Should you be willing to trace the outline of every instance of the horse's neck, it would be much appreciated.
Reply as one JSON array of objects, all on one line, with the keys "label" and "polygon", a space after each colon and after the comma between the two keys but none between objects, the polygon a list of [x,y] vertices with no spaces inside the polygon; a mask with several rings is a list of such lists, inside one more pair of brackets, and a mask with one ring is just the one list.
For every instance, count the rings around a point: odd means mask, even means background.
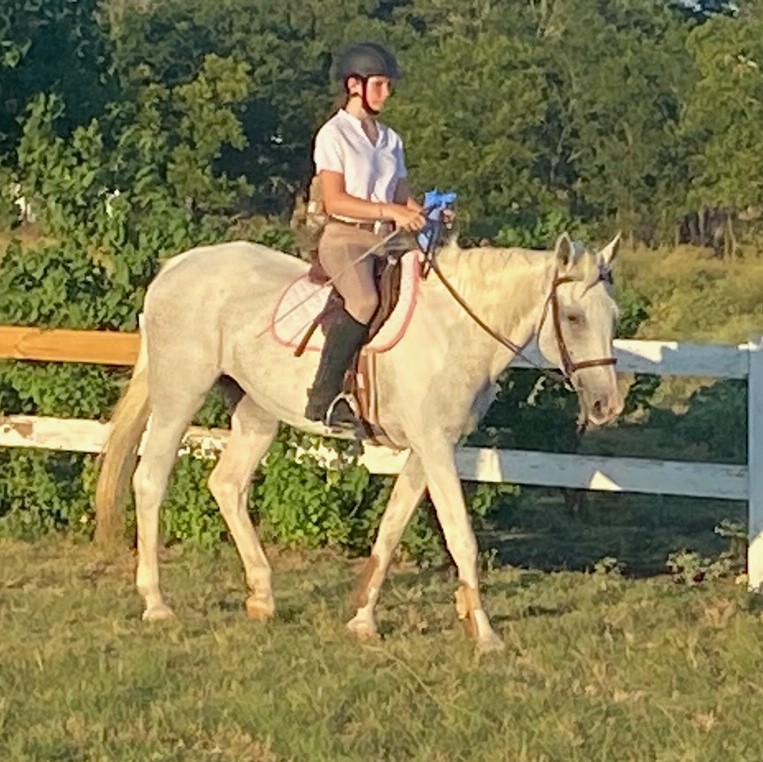
[{"label": "horse's neck", "polygon": [[[438,259],[443,274],[475,315],[498,334],[521,347],[532,339],[539,323],[553,273],[553,256],[551,252],[534,251],[521,249],[502,249],[488,248],[462,249],[448,248],[443,251]],[[462,344],[462,351],[480,357],[490,369],[489,374],[494,377],[513,359],[514,353],[487,334],[449,294],[445,293],[442,301],[449,313],[453,340]],[[429,279],[436,282],[436,287],[446,291],[433,274]]]}]

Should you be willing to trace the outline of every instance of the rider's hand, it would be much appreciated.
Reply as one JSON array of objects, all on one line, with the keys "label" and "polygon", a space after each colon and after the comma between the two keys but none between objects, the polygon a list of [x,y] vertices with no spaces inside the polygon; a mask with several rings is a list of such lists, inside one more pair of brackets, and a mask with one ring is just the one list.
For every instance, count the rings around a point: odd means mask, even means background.
[{"label": "rider's hand", "polygon": [[399,204],[390,204],[385,208],[390,217],[394,222],[397,228],[412,232],[421,231],[428,222],[421,212]]}]

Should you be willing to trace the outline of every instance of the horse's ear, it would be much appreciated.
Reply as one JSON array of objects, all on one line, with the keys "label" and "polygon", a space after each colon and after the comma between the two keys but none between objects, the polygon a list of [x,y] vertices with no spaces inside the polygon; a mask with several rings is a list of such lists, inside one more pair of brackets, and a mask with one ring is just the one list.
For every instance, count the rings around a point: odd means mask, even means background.
[{"label": "horse's ear", "polygon": [[564,273],[568,272],[572,267],[575,261],[574,252],[574,245],[568,234],[564,231],[558,238],[555,245],[555,256],[558,270]]},{"label": "horse's ear", "polygon": [[621,232],[618,232],[612,240],[602,249],[597,253],[597,260],[600,266],[601,266],[608,270],[619,252],[621,241]]}]

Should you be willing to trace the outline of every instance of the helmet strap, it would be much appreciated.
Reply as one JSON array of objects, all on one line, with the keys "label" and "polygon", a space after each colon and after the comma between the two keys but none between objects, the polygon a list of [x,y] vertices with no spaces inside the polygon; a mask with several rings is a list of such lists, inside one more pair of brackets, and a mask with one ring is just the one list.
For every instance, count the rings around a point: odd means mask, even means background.
[{"label": "helmet strap", "polygon": [[377,116],[379,113],[379,111],[372,108],[369,104],[367,100],[367,95],[368,77],[361,78],[362,84],[362,104],[365,111],[372,116]]},{"label": "helmet strap", "polygon": [[[352,75],[362,83],[361,98],[361,102],[364,109],[370,116],[377,116],[380,112],[372,108],[368,102],[367,97],[368,77],[359,77],[356,75]],[[355,94],[351,94],[347,88],[347,82],[345,82],[345,87],[347,94],[346,104]]]}]

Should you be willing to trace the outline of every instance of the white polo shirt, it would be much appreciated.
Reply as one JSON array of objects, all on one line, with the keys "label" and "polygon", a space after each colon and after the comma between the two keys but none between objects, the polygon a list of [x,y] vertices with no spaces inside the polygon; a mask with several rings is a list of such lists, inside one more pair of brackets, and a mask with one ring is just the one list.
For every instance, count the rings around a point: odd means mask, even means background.
[{"label": "white polo shirt", "polygon": [[363,129],[360,120],[342,108],[321,127],[316,136],[313,156],[317,174],[323,170],[343,173],[345,182],[345,189],[348,194],[366,200],[384,203],[393,203],[395,190],[398,180],[407,176],[402,139],[393,129],[377,121],[378,133],[377,143],[373,145]]}]

